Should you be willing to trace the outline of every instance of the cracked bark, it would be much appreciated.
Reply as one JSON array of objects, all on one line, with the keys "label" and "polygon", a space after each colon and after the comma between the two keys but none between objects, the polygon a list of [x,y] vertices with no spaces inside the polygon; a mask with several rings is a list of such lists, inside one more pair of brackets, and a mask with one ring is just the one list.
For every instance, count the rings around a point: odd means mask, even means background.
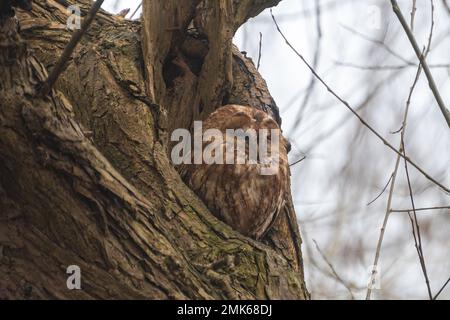
[{"label": "cracked bark", "polygon": [[[19,12],[17,19],[10,19],[0,27],[0,223],[0,298],[48,298],[248,299],[307,299],[308,294],[304,283],[300,236],[291,200],[273,229],[261,243],[245,238],[214,218],[196,196],[184,185],[168,159],[169,134],[173,128],[190,128],[193,119],[201,119],[223,104],[230,102],[250,105],[267,111],[280,121],[277,107],[252,62],[238,51],[231,43],[233,34],[242,23],[280,1],[245,0],[241,1],[144,1],[144,22],[131,22],[101,12],[73,55],[73,59],[49,97],[39,98],[36,94],[37,85],[43,80],[70,37],[70,32],[64,27],[67,16],[65,4],[75,1],[36,1],[32,13]],[[66,267],[77,264],[82,269],[82,291],[69,291],[66,287]],[[84,13],[89,9],[90,0],[77,1]]]}]

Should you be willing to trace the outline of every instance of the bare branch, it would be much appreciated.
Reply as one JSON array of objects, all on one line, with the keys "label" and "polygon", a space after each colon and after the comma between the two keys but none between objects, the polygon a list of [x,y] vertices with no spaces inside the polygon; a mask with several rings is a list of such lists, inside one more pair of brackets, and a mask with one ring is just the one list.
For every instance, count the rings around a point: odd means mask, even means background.
[{"label": "bare branch", "polygon": [[352,291],[350,287],[338,274],[334,267],[323,252],[322,251],[315,240],[313,238],[313,241],[317,250],[330,269],[335,279],[345,287],[349,293],[352,300],[356,299],[355,298]]},{"label": "bare branch", "polygon": [[[346,67],[364,70],[375,71],[385,71],[400,70],[405,69],[411,67],[416,67],[419,65],[417,64],[410,64],[386,65],[360,65],[352,63],[345,62],[335,61],[336,66]],[[450,68],[450,64],[446,64],[442,63],[443,64],[433,64],[428,66],[431,68],[438,68],[445,69]]]},{"label": "bare branch", "polygon": [[[401,131],[401,136],[400,140],[399,153],[397,157],[395,168],[392,174],[392,180],[385,214],[377,245],[373,266],[372,278],[376,272],[379,259],[381,252],[382,243],[384,238],[385,232],[390,215],[395,184],[401,158],[403,152],[403,157],[405,160],[405,167],[412,204],[414,209],[415,208],[411,185],[409,178],[409,174],[407,164],[404,140],[406,132],[407,123],[411,102],[412,96],[416,87],[422,71],[422,65],[419,64],[414,81],[410,89],[407,101],[402,124],[400,131]],[[422,255],[419,226],[416,219],[417,234],[419,235],[419,240],[420,246],[417,245],[415,229],[413,224],[413,233],[422,268],[425,277],[430,299],[431,297],[431,291],[429,283],[424,260]],[[430,52],[434,26],[434,6],[432,2],[432,20],[429,37],[428,46],[421,55],[425,56]],[[367,288],[366,300],[370,300],[372,291],[371,286]],[[416,218],[415,210],[414,212],[414,217]],[[413,17],[411,22],[413,24]]]},{"label": "bare branch", "polygon": [[290,167],[294,166],[299,163],[305,160],[306,158],[306,156],[303,156],[302,158],[289,165]]},{"label": "bare branch", "polygon": [[257,66],[257,70],[259,70],[262,56],[262,44],[263,36],[261,32],[258,34],[260,35],[259,44],[259,52]]},{"label": "bare branch", "polygon": [[[430,301],[433,299],[430,283],[427,271],[426,266],[423,250],[421,237],[420,228],[418,221],[415,207],[415,203],[410,179],[408,167],[408,162],[404,161],[406,175],[408,186],[412,207],[412,214],[408,213],[411,223],[412,227],[412,231],[415,243],[415,247],[417,251],[420,263],[425,280]],[[403,152],[406,156],[406,152],[403,140],[402,141],[403,148]]]},{"label": "bare branch", "polygon": [[[322,17],[320,0],[315,1],[316,25],[316,29],[317,35],[315,47],[315,51],[313,61],[313,68],[316,69],[320,59],[321,53],[322,29],[321,23]],[[309,83],[307,89],[305,97],[304,97],[297,114],[296,119],[294,123],[294,128],[299,126],[310,99],[313,93],[316,83],[316,78],[312,75]]]},{"label": "bare branch", "polygon": [[[450,211],[450,206],[438,206],[436,207],[431,207],[419,208],[415,208],[415,210],[416,212],[423,211],[442,210],[449,209]],[[406,213],[411,212],[414,210],[412,209],[392,209],[391,212],[400,213]]]},{"label": "bare branch", "polygon": [[[283,38],[288,46],[292,49],[295,54],[301,59],[314,75],[336,99],[337,99],[351,112],[356,116],[363,125],[367,128],[384,143],[384,144],[398,155],[402,157],[405,156],[401,153],[394,147],[384,138],[370,125],[352,108],[350,104],[333,91],[331,87],[321,78],[310,64],[306,60],[292,45],[281,30],[271,9],[271,15],[277,29],[277,30]],[[412,160],[408,157],[404,158],[423,175],[430,181],[437,185],[444,191],[448,194],[450,194],[450,189],[437,181],[437,180],[433,178],[418,165]]]},{"label": "bare branch", "polygon": [[444,102],[440,94],[429,67],[424,56],[423,56],[418,44],[401,11],[396,0],[391,0],[392,7],[394,12],[398,18],[416,54],[422,65],[428,81],[430,88],[443,115],[450,129],[450,112],[446,107]]},{"label": "bare branch", "polygon": [[450,282],[450,277],[441,288],[438,292],[433,298],[433,300],[436,300],[443,291],[445,288]]},{"label": "bare branch", "polygon": [[136,14],[142,6],[142,1],[135,10],[130,17],[131,20]]},{"label": "bare branch", "polygon": [[417,0],[412,0],[412,7],[410,15],[411,15],[410,25],[411,31],[414,31],[415,20],[415,16],[417,9]]},{"label": "bare branch", "polygon": [[392,173],[388,181],[379,194],[372,200],[366,205],[369,206],[378,200],[384,193],[387,189],[390,184],[391,180],[395,177],[394,176]]},{"label": "bare branch", "polygon": [[103,4],[104,0],[97,0],[93,5],[90,10],[87,16],[82,23],[81,28],[74,33],[71,39],[65,48],[60,58],[43,85],[40,92],[42,96],[48,95],[61,74],[65,69],[67,61],[69,60],[74,50],[94,19],[98,11]]}]

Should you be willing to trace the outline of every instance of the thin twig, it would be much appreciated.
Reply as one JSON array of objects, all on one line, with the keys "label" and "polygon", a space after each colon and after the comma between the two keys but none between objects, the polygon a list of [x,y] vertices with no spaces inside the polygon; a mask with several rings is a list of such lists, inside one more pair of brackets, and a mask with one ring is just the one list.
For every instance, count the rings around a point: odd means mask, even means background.
[{"label": "thin twig", "polygon": [[260,35],[259,44],[259,52],[257,66],[257,70],[259,70],[262,56],[262,44],[263,36],[261,32],[258,34]]},{"label": "thin twig", "polygon": [[[313,60],[313,65],[314,70],[316,68],[319,62],[321,54],[322,27],[321,24],[322,17],[321,10],[321,5],[320,0],[315,1],[316,25],[316,30],[317,34],[314,57]],[[298,128],[300,124],[314,90],[316,83],[316,78],[312,75],[309,83],[307,89],[306,93],[298,111],[293,127]]]},{"label": "thin twig", "polygon": [[299,163],[305,160],[306,158],[306,156],[305,156],[300,159],[289,165],[290,167],[294,166]]},{"label": "thin twig", "polygon": [[[408,187],[412,208],[413,215],[408,214],[410,218],[412,226],[412,230],[415,243],[416,250],[418,254],[419,260],[425,280],[430,301],[433,299],[430,283],[427,271],[426,266],[425,260],[423,252],[422,241],[420,231],[420,227],[418,221],[415,207],[415,203],[413,195],[412,187],[410,179],[408,167],[408,163],[406,161],[404,162],[407,181]],[[403,152],[406,156],[405,146],[402,140],[403,148]]]},{"label": "thin twig", "polygon": [[332,264],[331,263],[327,258],[318,245],[318,243],[313,238],[313,241],[317,250],[330,269],[332,273],[336,280],[340,283],[346,288],[349,293],[352,300],[354,300],[355,299],[352,291],[350,287],[339,275]]},{"label": "thin twig", "polygon": [[[408,167],[408,162],[404,161],[405,170],[407,181],[408,187],[412,208],[413,215],[411,217],[411,213],[408,213],[412,226],[412,230],[416,249],[424,278],[426,283],[429,299],[432,300],[433,298],[431,287],[427,271],[426,266],[423,250],[420,228],[415,207],[415,203],[413,193]],[[433,36],[434,24],[434,0],[431,0],[431,28],[427,47],[421,55],[422,59],[421,60],[425,61],[431,49],[431,45]],[[406,129],[404,127],[403,129],[401,138],[401,142],[404,156],[406,157],[406,149],[404,141],[404,133]],[[419,69],[420,72],[420,66]]]},{"label": "thin twig", "polygon": [[445,288],[450,282],[450,277],[441,288],[438,292],[433,298],[433,300],[436,300],[443,291]]},{"label": "thin twig", "polygon": [[381,192],[372,200],[366,205],[369,206],[379,199],[384,193],[387,189],[390,184],[390,183],[394,176],[392,173],[388,181],[384,187],[383,188]]},{"label": "thin twig", "polygon": [[[441,210],[449,209],[450,211],[450,206],[439,206],[435,207],[431,207],[417,208],[415,210],[416,212],[423,211]],[[391,212],[394,213],[407,213],[413,211],[413,209],[392,209]]]},{"label": "thin twig", "polygon": [[410,26],[412,33],[414,30],[415,14],[416,14],[417,8],[417,0],[412,0],[412,6],[411,15]]},{"label": "thin twig", "polygon": [[[376,272],[381,252],[381,248],[389,218],[392,211],[392,200],[395,187],[395,182],[397,175],[402,154],[406,164],[406,155],[404,146],[404,139],[406,132],[407,122],[412,96],[416,87],[422,71],[422,65],[419,64],[414,81],[410,89],[407,101],[402,124],[400,131],[401,132],[400,145],[398,149],[399,153],[397,157],[395,168],[392,174],[392,180],[385,214],[376,249],[372,273],[372,282],[373,280],[373,276]],[[432,20],[427,49],[424,49],[423,55],[427,55],[431,48],[431,44],[434,26],[434,7],[432,3]],[[366,300],[370,300],[372,291],[371,286],[368,286],[366,296]],[[412,200],[412,192],[410,188],[410,194]]]},{"label": "thin twig", "polygon": [[417,66],[417,64],[404,58],[404,57],[395,51],[385,43],[384,38],[381,40],[368,36],[365,34],[346,25],[342,24],[341,25],[342,27],[348,31],[354,34],[367,41],[371,42],[380,46],[386,50],[389,54],[398,59],[402,61],[406,64],[409,65],[413,65]]},{"label": "thin twig", "polygon": [[130,17],[130,19],[132,19],[142,6],[142,1]]},{"label": "thin twig", "polygon": [[[386,207],[386,211],[381,229],[380,228],[380,233],[375,254],[371,276],[371,282],[375,281],[374,280],[374,275],[376,274],[380,256],[381,254],[381,249],[387,225],[389,219],[393,196],[396,180],[398,170],[401,157],[398,155],[396,162],[393,172],[391,176],[390,189],[387,203]],[[367,286],[366,300],[370,300],[372,291],[372,286]]]},{"label": "thin twig", "polygon": [[[345,126],[347,122],[353,119],[353,114],[349,113],[344,117],[338,122],[337,122],[332,126],[324,130],[314,141],[314,142],[307,145],[303,148],[305,150],[304,153],[309,154],[315,149],[322,143],[323,143],[340,129],[341,129]],[[368,94],[363,101],[359,103],[355,110],[358,112],[362,111],[369,106],[372,101],[374,100],[381,89],[383,85],[387,80],[396,77],[393,73],[392,75],[378,82],[372,90]]]},{"label": "thin twig", "polygon": [[[392,201],[395,188],[396,179],[399,167],[400,161],[402,157],[398,154],[392,176],[386,209],[385,215],[383,221],[376,249],[372,272],[372,277],[375,275],[379,261],[381,253],[381,249],[384,238],[385,233],[390,215],[392,206]],[[401,134],[402,136],[399,148],[399,152],[401,153],[403,149],[403,137],[405,132],[411,99],[413,93],[420,76],[421,72],[421,67],[419,67],[416,74],[413,84],[410,90],[409,96],[407,101],[402,124]],[[368,286],[366,296],[366,300],[370,300],[372,291],[371,286]]]},{"label": "thin twig", "polygon": [[[334,61],[334,63],[338,66],[359,69],[363,70],[376,71],[385,71],[400,70],[412,67],[416,67],[419,65],[414,63],[413,64],[409,64],[387,65],[361,65],[353,63],[344,62],[338,61]],[[430,64],[429,67],[433,69],[436,68],[442,69],[446,69],[450,68],[450,64],[446,64],[443,63],[439,64]]]},{"label": "thin twig", "polygon": [[[288,46],[292,49],[294,53],[298,56],[313,74],[325,87],[329,92],[345,106],[346,106],[348,110],[354,114],[362,124],[381,140],[384,144],[398,155],[404,157],[402,153],[401,153],[394,147],[384,138],[370,125],[352,108],[350,104],[333,91],[329,85],[321,78],[310,64],[306,60],[292,45],[281,30],[271,10],[271,15],[277,29],[277,30],[283,38]],[[406,157],[406,160],[430,181],[438,186],[444,191],[448,194],[450,194],[450,189],[446,187],[433,178],[418,165],[412,160],[408,157]]]},{"label": "thin twig", "polygon": [[104,0],[97,0],[93,5],[85,19],[84,19],[80,29],[75,32],[67,45],[64,50],[60,58],[43,85],[40,91],[41,95],[44,96],[48,95],[61,74],[65,69],[66,63],[70,58],[74,50],[94,19],[98,11],[103,4]]},{"label": "thin twig", "polygon": [[428,81],[431,90],[442,113],[450,129],[450,111],[446,107],[444,102],[440,94],[429,67],[424,56],[423,56],[418,44],[402,13],[398,4],[396,0],[391,0],[393,10],[400,22],[416,54],[422,65]]}]

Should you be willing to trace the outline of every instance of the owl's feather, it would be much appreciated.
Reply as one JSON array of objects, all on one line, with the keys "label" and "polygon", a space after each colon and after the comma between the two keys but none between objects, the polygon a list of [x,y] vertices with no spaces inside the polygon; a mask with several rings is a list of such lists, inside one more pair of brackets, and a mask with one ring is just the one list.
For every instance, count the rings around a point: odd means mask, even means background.
[{"label": "owl's feather", "polygon": [[[185,181],[196,194],[200,197],[215,216],[243,234],[258,240],[268,231],[284,205],[288,176],[288,166],[286,144],[278,124],[265,112],[248,107],[236,105],[228,105],[218,109],[203,122],[203,131],[210,129],[218,129],[224,134],[227,129],[264,129],[275,129],[280,139],[279,150],[271,150],[270,157],[279,157],[279,168],[275,175],[261,175],[261,169],[262,163],[250,164],[246,161],[246,164],[185,164],[180,166],[179,171]],[[225,141],[221,146],[224,154],[226,147]],[[203,142],[203,148],[210,143]],[[248,161],[248,148],[245,156]]]}]

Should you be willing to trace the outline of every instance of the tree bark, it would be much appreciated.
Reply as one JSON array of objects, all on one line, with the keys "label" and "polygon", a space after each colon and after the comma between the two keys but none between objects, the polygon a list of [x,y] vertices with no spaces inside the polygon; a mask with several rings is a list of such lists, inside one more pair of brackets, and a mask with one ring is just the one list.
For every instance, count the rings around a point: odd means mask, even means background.
[{"label": "tree bark", "polygon": [[[194,120],[203,119],[218,107],[228,103],[244,104],[267,111],[280,121],[278,109],[253,63],[232,45],[232,37],[240,25],[266,8],[277,4],[280,0],[203,1],[199,0],[144,0],[142,22],[128,21],[101,11],[76,50],[70,63],[49,96],[39,97],[38,90],[72,34],[65,26],[68,16],[65,7],[75,1],[49,0],[35,2],[33,11],[5,21],[0,28],[0,298],[37,299],[67,298],[86,299],[308,299],[309,295],[304,282],[300,235],[291,198],[271,231],[261,243],[244,237],[216,219],[183,182],[170,162],[170,132],[175,128],[190,128]],[[66,268],[70,265],[79,265],[82,276],[82,290],[68,290]],[[85,14],[91,5],[89,0],[76,1]]]}]

